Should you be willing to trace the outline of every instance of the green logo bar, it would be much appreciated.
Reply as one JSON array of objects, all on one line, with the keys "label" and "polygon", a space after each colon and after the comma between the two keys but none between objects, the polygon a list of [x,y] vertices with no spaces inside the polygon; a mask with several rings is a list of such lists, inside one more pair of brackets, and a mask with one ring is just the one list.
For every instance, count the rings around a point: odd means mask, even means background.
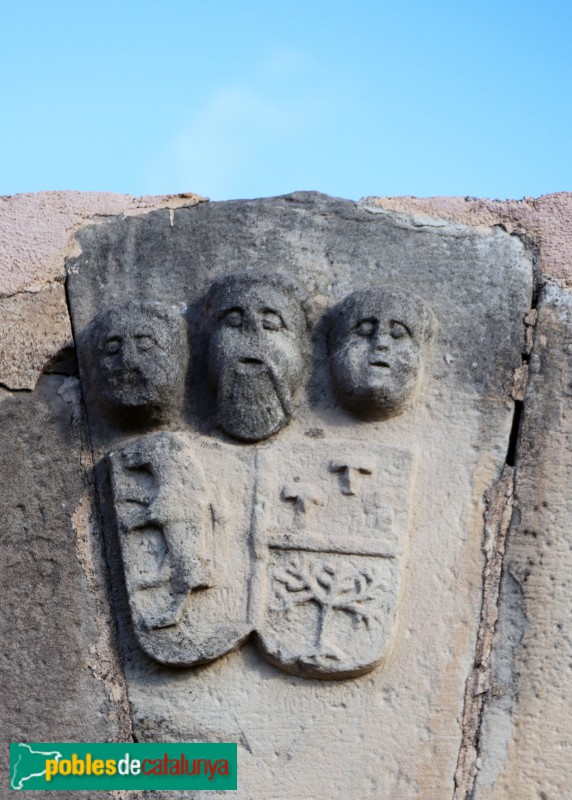
[{"label": "green logo bar", "polygon": [[119,743],[11,743],[10,748],[10,789],[15,790],[138,790],[237,790],[237,745],[233,743],[153,743],[149,744]]}]

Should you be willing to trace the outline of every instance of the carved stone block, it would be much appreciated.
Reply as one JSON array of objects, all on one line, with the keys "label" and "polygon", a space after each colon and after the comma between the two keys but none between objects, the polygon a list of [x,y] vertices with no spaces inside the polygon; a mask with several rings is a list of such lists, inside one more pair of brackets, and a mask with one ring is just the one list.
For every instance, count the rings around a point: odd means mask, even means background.
[{"label": "carved stone block", "polygon": [[[504,202],[462,198],[381,198],[352,203],[305,192],[274,199],[196,204],[198,197],[140,198],[52,192],[2,198],[0,278],[4,290],[0,358],[1,629],[2,740],[237,741],[240,800],[507,800],[569,796],[572,554],[572,293],[570,289],[572,194]],[[0,754],[0,779],[9,786],[8,750]]]},{"label": "carved stone block", "polygon": [[[462,736],[461,721],[480,617],[484,497],[504,468],[513,418],[513,376],[526,345],[524,320],[532,300],[532,255],[521,241],[501,229],[430,223],[319,195],[302,193],[274,199],[210,204],[106,221],[83,229],[78,236],[79,254],[69,261],[68,288],[96,470],[98,492],[135,735],[139,740],[238,741],[242,798],[330,800],[334,785],[340,798],[423,797],[427,800],[450,797]],[[292,773],[304,774],[304,783],[293,791]]]}]

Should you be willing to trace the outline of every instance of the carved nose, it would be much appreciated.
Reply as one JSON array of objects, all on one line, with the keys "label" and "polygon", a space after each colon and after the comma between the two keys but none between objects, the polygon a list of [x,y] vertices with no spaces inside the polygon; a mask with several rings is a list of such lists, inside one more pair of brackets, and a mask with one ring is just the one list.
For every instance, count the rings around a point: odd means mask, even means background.
[{"label": "carved nose", "polygon": [[385,351],[389,349],[389,338],[388,334],[384,333],[377,333],[374,338],[373,342],[373,346],[375,350],[381,351]]},{"label": "carved nose", "polygon": [[244,313],[241,331],[249,336],[257,338],[260,337],[263,332],[261,319],[259,319],[257,315],[248,310]]},{"label": "carved nose", "polygon": [[138,362],[138,358],[136,349],[134,345],[130,343],[126,342],[122,345],[121,356],[122,365],[124,369],[128,369],[137,366]]},{"label": "carved nose", "polygon": [[342,494],[348,496],[355,496],[355,492],[351,474],[349,470],[346,470],[340,477],[340,485]]}]

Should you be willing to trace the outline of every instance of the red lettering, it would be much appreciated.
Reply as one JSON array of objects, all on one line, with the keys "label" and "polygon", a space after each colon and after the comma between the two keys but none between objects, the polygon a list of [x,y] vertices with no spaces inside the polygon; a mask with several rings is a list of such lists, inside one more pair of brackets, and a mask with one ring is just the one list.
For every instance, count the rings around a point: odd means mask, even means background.
[{"label": "red lettering", "polygon": [[[148,775],[159,775],[163,774],[161,770],[162,765],[162,761],[159,759],[152,760],[150,759],[144,759],[142,766],[142,770],[143,774]],[[145,768],[147,764],[152,765],[150,769]]]},{"label": "red lettering", "polygon": [[169,774],[173,775],[177,775],[181,774],[180,763],[178,760],[174,759],[173,758],[170,762],[169,770]]}]

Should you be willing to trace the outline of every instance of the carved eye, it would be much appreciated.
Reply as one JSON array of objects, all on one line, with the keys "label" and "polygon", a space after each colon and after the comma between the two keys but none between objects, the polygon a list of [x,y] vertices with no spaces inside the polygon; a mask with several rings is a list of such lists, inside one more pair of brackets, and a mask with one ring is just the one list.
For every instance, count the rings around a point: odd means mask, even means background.
[{"label": "carved eye", "polygon": [[106,341],[104,345],[104,350],[105,354],[109,355],[113,355],[118,353],[120,349],[120,340],[116,338],[113,338]]},{"label": "carved eye", "polygon": [[147,335],[141,335],[135,337],[136,341],[137,351],[144,352],[149,350],[156,346],[156,343],[153,338]]},{"label": "carved eye", "polygon": [[230,309],[225,315],[223,319],[223,324],[228,327],[239,328],[242,326],[243,315],[241,309]]},{"label": "carved eye", "polygon": [[395,339],[399,339],[405,336],[410,336],[409,329],[405,325],[401,323],[393,320],[390,324],[390,335]]},{"label": "carved eye", "polygon": [[271,310],[266,310],[262,312],[262,327],[267,330],[276,331],[283,329],[285,326],[281,316],[277,313]]},{"label": "carved eye", "polygon": [[371,336],[373,333],[377,324],[377,321],[373,319],[363,319],[355,326],[354,331],[356,333],[360,336],[367,337]]}]

